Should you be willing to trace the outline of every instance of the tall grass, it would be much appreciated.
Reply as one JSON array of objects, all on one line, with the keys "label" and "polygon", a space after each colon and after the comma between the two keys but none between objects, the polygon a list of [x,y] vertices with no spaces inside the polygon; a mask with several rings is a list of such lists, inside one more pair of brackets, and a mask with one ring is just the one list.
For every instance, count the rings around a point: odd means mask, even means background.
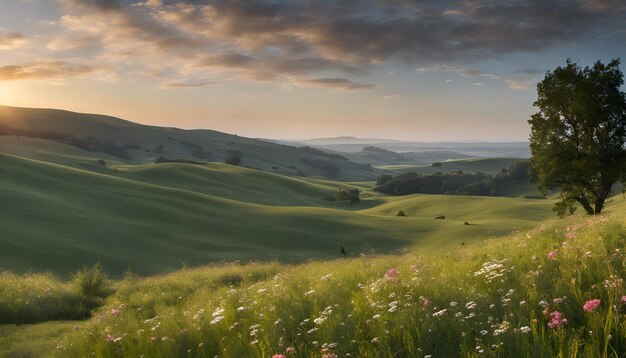
[{"label": "tall grass", "polygon": [[[624,287],[626,234],[622,218],[594,217],[549,222],[529,233],[462,246],[438,257],[402,256],[375,256],[289,266],[271,264],[235,265],[189,270],[150,279],[128,279],[119,283],[119,288],[95,317],[67,336],[58,347],[56,354],[63,357],[86,356],[111,357],[124,356],[167,357],[189,356],[208,357],[270,357],[278,353],[291,357],[449,357],[453,356],[538,357],[617,357],[626,355],[626,292]],[[586,302],[598,298],[600,305],[588,311],[582,309]]]},{"label": "tall grass", "polygon": [[30,274],[18,275],[5,272],[0,274],[0,323],[25,324],[53,320],[86,319],[90,314],[91,307],[87,305],[81,294],[73,289],[69,284],[61,281],[51,274]]},{"label": "tall grass", "polygon": [[87,267],[77,273],[71,282],[65,282],[60,280],[54,275],[50,273],[37,274],[29,273],[22,275],[18,275],[8,272],[0,273],[0,324],[5,323],[17,324],[32,323],[55,320],[83,320],[89,318],[93,310],[103,304],[105,298],[113,292],[108,280],[99,264],[92,267]]}]

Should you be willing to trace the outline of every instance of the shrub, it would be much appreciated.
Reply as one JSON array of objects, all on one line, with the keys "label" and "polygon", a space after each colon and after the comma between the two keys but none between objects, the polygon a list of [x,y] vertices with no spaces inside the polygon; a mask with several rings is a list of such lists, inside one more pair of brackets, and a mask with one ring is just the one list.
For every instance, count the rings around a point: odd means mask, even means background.
[{"label": "shrub", "polygon": [[78,291],[80,293],[86,297],[91,298],[105,298],[113,292],[109,281],[100,264],[99,263],[91,267],[86,267],[76,273],[73,278],[72,282]]},{"label": "shrub", "polygon": [[240,166],[242,162],[240,157],[238,155],[234,154],[230,154],[224,159],[224,163],[227,164],[231,165]]}]

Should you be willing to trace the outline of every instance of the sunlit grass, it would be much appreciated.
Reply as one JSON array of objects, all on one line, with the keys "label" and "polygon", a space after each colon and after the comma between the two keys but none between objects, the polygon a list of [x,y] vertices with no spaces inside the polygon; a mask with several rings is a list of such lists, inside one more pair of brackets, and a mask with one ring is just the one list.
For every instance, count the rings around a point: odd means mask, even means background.
[{"label": "sunlit grass", "polygon": [[[379,357],[518,356],[623,356],[626,352],[626,339],[624,290],[626,233],[622,218],[578,218],[548,222],[533,231],[506,238],[474,243],[438,256],[373,256],[289,266],[277,264],[230,265],[186,270],[172,274],[148,279],[128,278],[118,283],[118,291],[94,317],[64,339],[56,350],[57,356],[138,356],[263,357],[281,354],[292,357],[339,356]],[[583,309],[586,301],[600,299],[599,307],[589,311]]]}]

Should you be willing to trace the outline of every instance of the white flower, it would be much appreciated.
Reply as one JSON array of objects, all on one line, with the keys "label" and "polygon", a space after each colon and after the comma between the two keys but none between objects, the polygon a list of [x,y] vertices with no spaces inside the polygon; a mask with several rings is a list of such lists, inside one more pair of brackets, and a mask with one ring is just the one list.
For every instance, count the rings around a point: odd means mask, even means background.
[{"label": "white flower", "polygon": [[444,309],[434,313],[433,316],[434,317],[438,317],[444,315],[447,310],[448,309]]},{"label": "white flower", "polygon": [[450,306],[454,307],[458,305],[458,303],[453,301],[451,303],[450,301]]},{"label": "white flower", "polygon": [[526,334],[530,332],[531,332],[531,328],[527,326],[524,326],[520,328],[520,330],[521,332]]}]

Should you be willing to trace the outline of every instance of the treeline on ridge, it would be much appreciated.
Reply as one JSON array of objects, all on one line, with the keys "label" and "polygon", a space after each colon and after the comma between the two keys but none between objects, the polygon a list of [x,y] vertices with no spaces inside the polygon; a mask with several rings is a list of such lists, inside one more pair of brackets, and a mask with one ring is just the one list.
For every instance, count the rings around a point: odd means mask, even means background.
[{"label": "treeline on ridge", "polygon": [[26,129],[13,128],[5,124],[0,124],[0,135],[6,135],[53,140],[58,140],[85,150],[94,152],[97,151],[103,152],[124,159],[129,159],[129,156],[124,147],[112,142],[101,140],[95,137],[91,136],[81,139],[76,137],[70,133],[47,131],[25,130]]},{"label": "treeline on ridge", "polygon": [[465,173],[461,171],[423,175],[415,173],[407,173],[396,176],[385,174],[379,177],[373,190],[392,195],[404,195],[420,193],[425,194],[441,194],[487,196],[496,196],[505,195],[513,185],[527,182],[529,178],[529,161],[524,161],[510,165],[510,169],[505,169],[493,176],[482,173]]}]

